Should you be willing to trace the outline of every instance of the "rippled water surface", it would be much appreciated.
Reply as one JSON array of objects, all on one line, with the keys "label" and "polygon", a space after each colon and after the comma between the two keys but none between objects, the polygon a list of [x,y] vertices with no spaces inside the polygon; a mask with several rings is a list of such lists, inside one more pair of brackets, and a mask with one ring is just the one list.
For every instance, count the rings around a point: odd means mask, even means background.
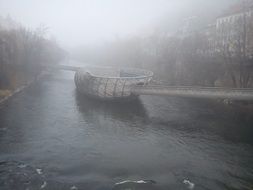
[{"label": "rippled water surface", "polygon": [[95,189],[104,190],[111,189],[116,182],[127,180],[151,179],[157,182],[149,189],[186,189],[190,188],[182,181],[187,180],[195,184],[194,189],[253,189],[253,121],[252,116],[210,101],[157,97],[142,96],[139,100],[129,103],[113,103],[97,102],[80,96],[76,92],[73,80],[73,72],[58,72],[53,76],[48,76],[28,89],[12,98],[0,106],[0,189],[80,189],[91,190]]}]

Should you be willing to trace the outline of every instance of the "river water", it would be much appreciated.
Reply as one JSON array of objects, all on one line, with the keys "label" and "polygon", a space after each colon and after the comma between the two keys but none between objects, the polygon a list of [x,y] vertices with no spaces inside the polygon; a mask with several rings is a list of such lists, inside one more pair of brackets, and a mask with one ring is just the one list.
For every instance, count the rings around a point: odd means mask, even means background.
[{"label": "river water", "polygon": [[[107,190],[112,189],[115,183],[126,180],[155,180],[156,184],[144,189],[216,189],[253,189],[253,121],[252,117],[233,108],[229,108],[211,101],[158,97],[141,96],[139,100],[129,103],[112,103],[98,102],[88,99],[77,94],[73,80],[73,73],[60,71],[53,75],[49,75],[39,82],[9,100],[0,106],[0,190],[6,190],[13,189],[17,190],[22,189],[26,190],[39,189],[62,189]],[[183,180],[189,180],[195,187],[184,184]]]}]

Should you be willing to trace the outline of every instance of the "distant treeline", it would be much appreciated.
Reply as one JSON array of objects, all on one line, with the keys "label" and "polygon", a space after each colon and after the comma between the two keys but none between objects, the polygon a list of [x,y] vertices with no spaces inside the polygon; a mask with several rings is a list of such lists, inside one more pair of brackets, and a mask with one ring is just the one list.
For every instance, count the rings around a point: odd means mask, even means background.
[{"label": "distant treeline", "polygon": [[253,87],[253,58],[243,57],[241,51],[236,52],[235,56],[232,56],[230,50],[224,47],[216,47],[217,52],[210,48],[210,42],[208,38],[201,33],[197,32],[182,39],[177,36],[170,36],[155,34],[149,37],[134,37],[122,40],[117,40],[114,42],[98,48],[83,47],[73,52],[72,56],[87,63],[107,65],[121,67],[136,67],[149,69],[153,71],[158,80],[161,80],[170,85],[219,86],[224,87],[238,87],[240,88]]},{"label": "distant treeline", "polygon": [[16,26],[12,28],[8,28],[0,27],[0,89],[8,89],[10,90],[14,89],[20,85],[27,82],[40,74],[43,69],[43,67],[49,64],[55,64],[59,62],[64,56],[64,51],[59,47],[55,41],[49,40],[45,38],[46,30],[48,30],[44,27],[41,27],[34,31],[25,28],[21,26]]},{"label": "distant treeline", "polygon": [[228,16],[221,17],[210,24],[206,20],[205,25],[186,29],[182,22],[181,31],[178,27],[179,32],[171,33],[165,29],[155,30],[151,33],[145,36],[141,35],[124,39],[118,39],[111,43],[107,43],[99,48],[84,47],[80,48],[73,52],[73,56],[85,62],[125,67],[141,67],[154,71],[156,77],[170,85],[218,86],[225,87],[248,88],[253,88],[253,6],[243,6],[241,11],[237,14],[232,14]]},{"label": "distant treeline", "polygon": [[77,50],[72,55],[76,58],[85,62],[93,64],[99,64],[120,67],[135,67],[148,69],[152,70],[155,74],[156,79],[160,80],[170,85],[188,85],[211,86],[217,86],[219,78],[226,74],[225,68],[221,56],[213,56],[208,53],[208,46],[207,39],[200,34],[196,34],[183,39],[176,36],[167,36],[165,35],[155,34],[149,37],[134,37],[122,40],[118,40],[103,47],[95,48],[84,47]]}]

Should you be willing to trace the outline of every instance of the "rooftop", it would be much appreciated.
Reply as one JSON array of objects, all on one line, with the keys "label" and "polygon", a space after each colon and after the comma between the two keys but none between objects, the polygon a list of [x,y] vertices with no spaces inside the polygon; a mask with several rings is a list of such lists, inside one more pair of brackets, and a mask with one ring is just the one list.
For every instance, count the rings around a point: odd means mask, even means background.
[{"label": "rooftop", "polygon": [[247,10],[253,9],[253,0],[241,0],[241,1],[231,6],[221,14],[218,18],[224,17],[232,15],[241,13],[245,11],[249,11]]}]

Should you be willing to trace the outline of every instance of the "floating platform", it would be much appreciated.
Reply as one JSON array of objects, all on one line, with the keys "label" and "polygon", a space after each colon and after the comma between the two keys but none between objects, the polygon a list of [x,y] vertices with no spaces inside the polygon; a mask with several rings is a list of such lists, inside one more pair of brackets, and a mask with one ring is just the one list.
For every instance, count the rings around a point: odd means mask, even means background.
[{"label": "floating platform", "polygon": [[131,90],[134,86],[147,86],[151,81],[153,76],[153,72],[146,70],[129,68],[119,69],[108,67],[85,67],[77,70],[75,74],[75,83],[78,91],[83,94],[90,97],[100,99],[106,100],[129,99],[134,98],[138,96],[138,94],[133,94]]},{"label": "floating platform", "polygon": [[118,69],[109,67],[78,67],[61,65],[53,68],[67,70],[75,72],[75,82],[77,89],[80,93],[93,98],[105,100],[115,100],[132,99],[137,97],[140,95],[150,95],[169,96],[187,98],[195,98],[218,99],[223,99],[243,101],[253,101],[253,88],[224,88],[208,87],[186,86],[173,86],[153,85],[149,85],[153,77],[153,72],[147,70],[131,68]]}]

